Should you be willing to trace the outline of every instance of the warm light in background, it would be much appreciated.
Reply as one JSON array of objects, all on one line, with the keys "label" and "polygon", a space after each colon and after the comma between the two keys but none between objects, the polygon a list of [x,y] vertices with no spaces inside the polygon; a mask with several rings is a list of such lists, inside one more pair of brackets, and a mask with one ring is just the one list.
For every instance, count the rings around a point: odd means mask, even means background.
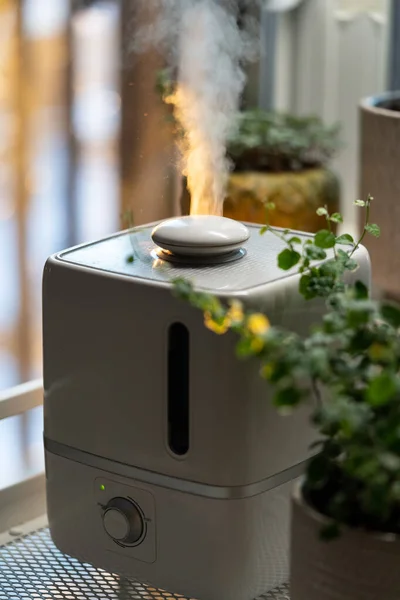
[{"label": "warm light in background", "polygon": [[[75,242],[89,240],[116,231],[119,226],[118,138],[121,100],[119,93],[119,3],[110,1],[79,11],[71,21],[70,0],[24,0],[23,37],[24,58],[18,54],[17,0],[0,0],[0,390],[41,375],[41,282],[43,266],[47,256]],[[43,418],[40,407],[24,415],[6,419],[0,423],[0,487],[14,484],[23,474],[31,476],[43,469],[43,456],[41,435]],[[69,103],[68,85],[79,90],[74,106]],[[75,63],[74,82],[69,82],[71,55]],[[22,147],[17,146],[17,134],[23,122]],[[17,91],[23,90],[23,115]],[[23,167],[23,185],[17,185],[22,176]],[[12,460],[9,451],[10,447],[14,448]]]}]

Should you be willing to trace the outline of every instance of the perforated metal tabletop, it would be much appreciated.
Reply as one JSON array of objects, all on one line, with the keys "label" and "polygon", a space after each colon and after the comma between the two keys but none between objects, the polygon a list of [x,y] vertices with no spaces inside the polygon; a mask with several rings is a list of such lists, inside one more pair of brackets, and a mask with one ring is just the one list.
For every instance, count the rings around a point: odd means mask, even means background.
[{"label": "perforated metal tabletop", "polygon": [[[176,600],[194,600],[143,585],[133,579],[122,579],[117,576],[80,562],[59,552],[52,541],[47,527],[40,527],[27,533],[19,532],[13,541],[9,535],[0,545],[0,600]],[[257,600],[289,600],[288,589],[286,585],[263,596]]]}]

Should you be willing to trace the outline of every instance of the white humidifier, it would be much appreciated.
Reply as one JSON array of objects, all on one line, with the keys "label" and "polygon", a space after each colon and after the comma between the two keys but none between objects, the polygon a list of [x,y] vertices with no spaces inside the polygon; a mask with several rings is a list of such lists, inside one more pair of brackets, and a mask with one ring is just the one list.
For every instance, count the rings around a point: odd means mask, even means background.
[{"label": "white humidifier", "polygon": [[[289,495],[292,481],[301,474],[313,436],[308,419],[310,407],[301,407],[289,417],[279,416],[271,401],[271,392],[259,375],[257,361],[237,361],[234,334],[218,336],[205,329],[201,313],[172,295],[171,279],[186,276],[200,289],[208,291],[223,299],[239,299],[247,306],[264,310],[273,324],[304,332],[321,316],[322,303],[304,301],[298,293],[299,274],[278,270],[276,256],[284,244],[271,232],[261,237],[259,226],[242,224],[220,217],[186,217],[120,234],[54,255],[46,264],[43,283],[44,337],[45,436],[48,513],[52,538],[61,551],[106,570],[197,600],[251,600],[288,579],[288,541]],[[358,278],[369,284],[370,270],[367,252],[360,248]],[[136,251],[135,259],[128,261],[133,241]]]}]

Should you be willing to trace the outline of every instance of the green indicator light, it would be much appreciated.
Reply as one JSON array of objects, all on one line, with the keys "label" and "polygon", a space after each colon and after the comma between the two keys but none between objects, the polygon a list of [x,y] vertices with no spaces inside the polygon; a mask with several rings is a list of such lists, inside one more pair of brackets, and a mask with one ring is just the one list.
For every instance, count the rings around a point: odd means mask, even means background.
[{"label": "green indicator light", "polygon": [[105,486],[103,483],[101,486],[100,484],[100,489],[101,491],[105,491]]}]

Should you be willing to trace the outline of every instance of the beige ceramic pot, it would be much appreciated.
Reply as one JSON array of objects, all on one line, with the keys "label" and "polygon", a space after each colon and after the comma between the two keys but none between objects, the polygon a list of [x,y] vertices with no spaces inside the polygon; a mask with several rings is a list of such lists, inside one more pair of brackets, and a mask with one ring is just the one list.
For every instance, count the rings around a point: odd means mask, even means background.
[{"label": "beige ceramic pot", "polygon": [[339,208],[339,182],[336,176],[331,171],[324,169],[312,169],[296,172],[269,173],[257,172],[232,173],[229,179],[226,199],[224,205],[224,215],[235,219],[263,224],[266,220],[266,205],[271,202],[275,205],[275,209],[268,212],[268,220],[271,225],[279,227],[304,231],[315,232],[322,228],[324,224],[322,219],[316,215],[316,211],[319,207],[327,205],[330,213],[338,212]]},{"label": "beige ceramic pot", "polygon": [[[315,232],[323,227],[323,221],[316,213],[317,208],[327,205],[329,212],[333,213],[339,210],[340,185],[337,176],[329,170],[320,168],[293,172],[268,173],[259,171],[235,172],[230,175],[227,188],[227,196],[224,203],[223,214],[227,217],[241,221],[265,224],[268,215],[269,224],[278,227],[304,231]],[[185,189],[181,205],[183,214],[188,214],[190,207],[190,200],[189,195]],[[266,209],[267,203],[274,203],[275,209],[267,213]]]},{"label": "beige ceramic pot", "polygon": [[400,600],[400,541],[396,536],[386,535],[374,535],[363,531],[349,530],[336,540],[328,542],[320,540],[319,532],[326,519],[307,504],[302,497],[301,482],[295,487],[292,502],[291,550],[291,600]]},{"label": "beige ceramic pot", "polygon": [[[365,244],[370,252],[374,282],[379,289],[400,300],[400,254],[397,249],[400,243],[400,92],[364,100],[361,105],[360,112],[361,121],[360,125],[361,139],[360,151],[361,183],[360,195],[363,199],[369,194],[375,197],[371,207],[371,222],[376,223],[381,227],[381,237],[377,239],[370,236],[365,237]],[[360,219],[363,219],[363,211],[360,211]],[[364,223],[360,222],[362,228]]]}]

